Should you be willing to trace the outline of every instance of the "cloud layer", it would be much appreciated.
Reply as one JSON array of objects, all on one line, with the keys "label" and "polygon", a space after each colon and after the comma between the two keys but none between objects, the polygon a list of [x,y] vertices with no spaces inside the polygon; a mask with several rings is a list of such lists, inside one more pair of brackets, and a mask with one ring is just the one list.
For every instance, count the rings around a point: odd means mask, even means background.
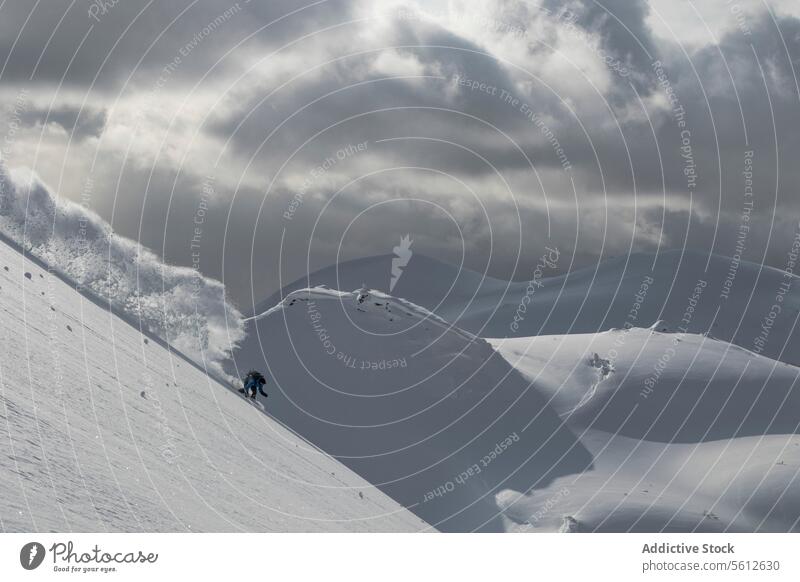
[{"label": "cloud layer", "polygon": [[33,7],[5,4],[0,10],[0,90],[10,119],[20,91],[29,90],[12,144],[3,153],[10,167],[30,166],[63,197],[78,201],[88,179],[97,185],[90,206],[119,232],[154,249],[171,263],[193,266],[191,243],[199,204],[206,204],[200,270],[223,281],[245,311],[284,283],[334,261],[389,252],[408,233],[415,242],[415,251],[504,277],[525,278],[545,245],[555,246],[572,259],[563,266],[589,265],[610,255],[688,246],[730,255],[736,249],[745,211],[745,160],[750,158],[755,203],[749,213],[745,257],[781,266],[795,232],[800,170],[795,162],[800,96],[794,64],[800,56],[800,23],[794,3],[747,0],[715,6],[644,0],[546,2],[455,0],[437,2],[336,0],[310,3],[211,0],[153,3],[142,1],[121,2],[90,15],[91,3],[50,2]]}]

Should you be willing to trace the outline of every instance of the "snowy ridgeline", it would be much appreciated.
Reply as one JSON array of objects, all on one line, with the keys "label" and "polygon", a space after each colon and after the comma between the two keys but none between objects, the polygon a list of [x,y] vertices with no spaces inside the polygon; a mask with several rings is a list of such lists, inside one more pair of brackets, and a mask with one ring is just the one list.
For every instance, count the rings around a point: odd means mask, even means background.
[{"label": "snowy ridgeline", "polygon": [[430,528],[355,474],[312,446],[186,360],[165,349],[154,337],[119,319],[7,245],[0,243],[0,424],[3,433],[0,460],[0,531],[416,531]]},{"label": "snowy ridgeline", "polygon": [[[595,333],[483,340],[450,324],[427,309],[444,310],[434,291],[449,286],[433,272],[413,271],[414,258],[397,287],[408,281],[428,284],[411,288],[427,303],[426,308],[374,291],[341,292],[322,287],[292,291],[276,306],[250,321],[249,337],[234,355],[240,366],[262,361],[275,381],[269,403],[272,413],[434,526],[445,531],[799,531],[800,514],[800,369],[704,334],[691,333],[664,321],[649,321],[643,300],[635,299],[640,326],[624,325],[628,311],[609,312],[622,328]],[[367,278],[376,263],[383,277],[390,273],[389,258],[369,260],[339,266],[341,279]],[[478,315],[471,314],[469,296],[455,289],[454,296],[465,298],[459,321],[485,317],[486,297],[471,302]],[[639,274],[616,283],[636,295],[642,289]],[[498,286],[490,282],[487,292],[499,306],[514,304],[511,299],[497,301]],[[583,299],[597,306],[609,291],[600,284],[598,300],[589,292]],[[763,277],[771,287],[782,275],[766,270]],[[611,280],[602,270],[583,282]],[[697,321],[709,320],[707,313],[691,311]],[[487,322],[497,330],[501,323],[496,314]],[[765,300],[759,296],[751,302],[760,310]]]},{"label": "snowy ridgeline", "polygon": [[[575,270],[565,275],[553,276],[555,266],[564,271],[569,267],[567,255],[550,253],[528,270],[520,269],[520,281],[504,281],[415,254],[404,268],[391,294],[427,308],[462,329],[484,338],[522,337],[598,332],[631,327],[645,328],[663,319],[673,331],[706,334],[780,361],[800,365],[800,334],[793,332],[800,322],[800,278],[781,270],[720,256],[689,251],[671,250],[656,254],[636,253],[603,261],[596,266]],[[324,285],[349,291],[363,284],[375,289],[388,289],[391,284],[392,256],[386,255],[351,261],[320,270],[287,286],[282,293],[302,287]],[[258,306],[258,314],[280,302],[281,294],[277,294]]]},{"label": "snowy ridgeline", "polygon": [[534,485],[542,488],[558,478],[587,469],[592,458],[538,391],[527,389],[527,383],[487,342],[450,325],[417,305],[376,292],[341,292],[321,288],[291,293],[278,308],[256,319],[248,339],[236,356],[238,362],[263,362],[262,352],[270,356],[265,364],[272,380],[268,411],[438,529],[445,531],[502,531],[506,528],[493,497],[502,486],[525,490]]},{"label": "snowy ridgeline", "polygon": [[204,277],[194,270],[164,264],[156,255],[135,242],[116,235],[100,217],[84,207],[56,197],[34,174],[24,170],[7,171],[0,160],[0,233],[5,236],[64,276],[108,302],[116,309],[126,314],[140,325],[215,372],[221,372],[221,363],[229,356],[231,344],[243,339],[243,326],[239,312],[226,299],[222,283]]}]

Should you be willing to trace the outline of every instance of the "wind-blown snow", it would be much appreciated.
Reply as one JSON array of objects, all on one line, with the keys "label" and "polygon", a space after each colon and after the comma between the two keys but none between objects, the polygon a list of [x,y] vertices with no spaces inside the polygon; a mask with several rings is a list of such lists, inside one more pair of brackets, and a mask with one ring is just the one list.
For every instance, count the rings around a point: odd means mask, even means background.
[{"label": "wind-blown snow", "polygon": [[219,282],[203,276],[193,269],[168,265],[152,252],[133,241],[115,234],[107,223],[85,207],[57,197],[32,172],[25,170],[8,171],[0,161],[0,232],[80,286],[89,290],[139,322],[142,327],[157,335],[202,365],[219,372],[233,345],[245,336],[240,313],[226,298],[224,286]]}]

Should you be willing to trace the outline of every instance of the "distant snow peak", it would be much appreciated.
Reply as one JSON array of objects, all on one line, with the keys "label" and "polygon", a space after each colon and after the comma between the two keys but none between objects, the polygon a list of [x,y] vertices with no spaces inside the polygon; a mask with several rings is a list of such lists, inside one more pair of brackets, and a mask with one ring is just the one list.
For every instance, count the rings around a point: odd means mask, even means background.
[{"label": "distant snow peak", "polygon": [[411,247],[413,241],[408,233],[401,238],[399,244],[393,248],[394,257],[392,259],[391,274],[389,290],[391,293],[402,275],[404,269],[408,264],[413,254]]}]

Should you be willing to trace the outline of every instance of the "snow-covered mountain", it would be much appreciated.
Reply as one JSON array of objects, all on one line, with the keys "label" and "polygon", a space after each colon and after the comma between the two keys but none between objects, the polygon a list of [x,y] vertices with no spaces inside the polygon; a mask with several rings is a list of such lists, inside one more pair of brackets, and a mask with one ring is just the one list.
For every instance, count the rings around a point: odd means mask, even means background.
[{"label": "snow-covered mountain", "polygon": [[431,528],[359,477],[180,356],[166,348],[155,335],[143,333],[39,264],[0,242],[0,425],[3,433],[0,460],[0,530],[9,531],[413,531]]},{"label": "snow-covered mountain", "polygon": [[800,531],[800,393],[800,368],[749,353],[739,347],[699,335],[664,333],[646,328],[593,334],[492,340],[498,351],[543,394],[592,455],[592,471],[559,479],[547,487],[527,493],[508,489],[496,495],[510,531],[545,531],[563,529],[574,531]]},{"label": "snow-covered mountain", "polygon": [[[728,286],[727,260],[697,254],[663,253],[653,270],[653,256],[639,255],[606,263],[596,272],[584,271],[540,280],[514,330],[509,327],[529,283],[505,283],[414,256],[394,289],[403,299],[373,290],[338,291],[323,287],[283,291],[283,300],[249,321],[249,337],[234,356],[238,367],[266,367],[273,380],[269,411],[437,528],[447,531],[797,531],[800,518],[800,395],[791,328],[796,298],[792,275],[740,262],[734,283]],[[740,344],[760,330],[759,317],[785,279],[791,283],[781,302],[789,320],[775,321],[766,347],[786,361],[778,361],[720,338],[735,337]],[[389,279],[390,256],[344,264],[308,278],[343,285]],[[562,329],[565,333],[544,335],[539,329]],[[719,288],[727,288],[725,300],[719,299]],[[739,305],[736,319],[726,314]]]},{"label": "snow-covered mountain", "polygon": [[[241,530],[448,531],[799,531],[800,408],[793,326],[797,301],[793,276],[741,262],[730,286],[726,259],[665,252],[657,261],[641,254],[561,277],[535,279],[536,285],[498,281],[414,255],[397,280],[394,296],[360,286],[391,275],[390,256],[339,265],[338,289],[286,289],[281,300],[248,321],[248,337],[234,354],[232,372],[261,367],[271,376],[266,407],[245,400],[120,311],[88,292],[81,294],[63,274],[0,243],[1,391],[0,419],[6,428],[7,448],[0,466],[0,525],[4,530],[111,531]],[[758,317],[782,288],[782,316],[773,320],[757,354],[747,339],[764,329]]]},{"label": "snow-covered mountain", "polygon": [[[569,270],[568,256],[554,250],[545,252],[526,280],[507,282],[414,253],[398,278],[392,294],[420,305],[462,328],[482,337],[527,337],[539,335],[590,333],[628,327],[647,327],[662,319],[675,329],[693,333],[705,333],[781,361],[800,365],[800,334],[795,333],[800,313],[800,281],[797,276],[771,267],[693,251],[668,250],[659,254],[636,253],[604,261],[593,267],[576,270],[554,277],[555,270]],[[336,289],[352,290],[362,286],[386,291],[390,286],[392,255],[385,255],[346,262],[313,273],[292,283],[256,308],[257,314],[275,305],[290,290],[323,284]]]},{"label": "snow-covered mountain", "polygon": [[501,354],[548,398],[559,414],[575,427],[597,429],[638,439],[666,442],[693,442],[769,434],[792,434],[800,428],[800,386],[796,386],[800,373],[800,368],[759,356],[731,344],[696,334],[666,333],[650,329],[632,328],[601,333],[491,340]]},{"label": "snow-covered mountain", "polygon": [[504,528],[492,494],[501,486],[526,490],[534,484],[543,486],[557,478],[586,470],[592,458],[537,390],[530,389],[526,380],[483,340],[463,331],[414,304],[376,292],[342,292],[319,288],[291,292],[281,304],[258,317],[250,337],[236,356],[239,366],[267,367],[272,383],[268,411],[437,528],[446,531],[500,531]]}]

